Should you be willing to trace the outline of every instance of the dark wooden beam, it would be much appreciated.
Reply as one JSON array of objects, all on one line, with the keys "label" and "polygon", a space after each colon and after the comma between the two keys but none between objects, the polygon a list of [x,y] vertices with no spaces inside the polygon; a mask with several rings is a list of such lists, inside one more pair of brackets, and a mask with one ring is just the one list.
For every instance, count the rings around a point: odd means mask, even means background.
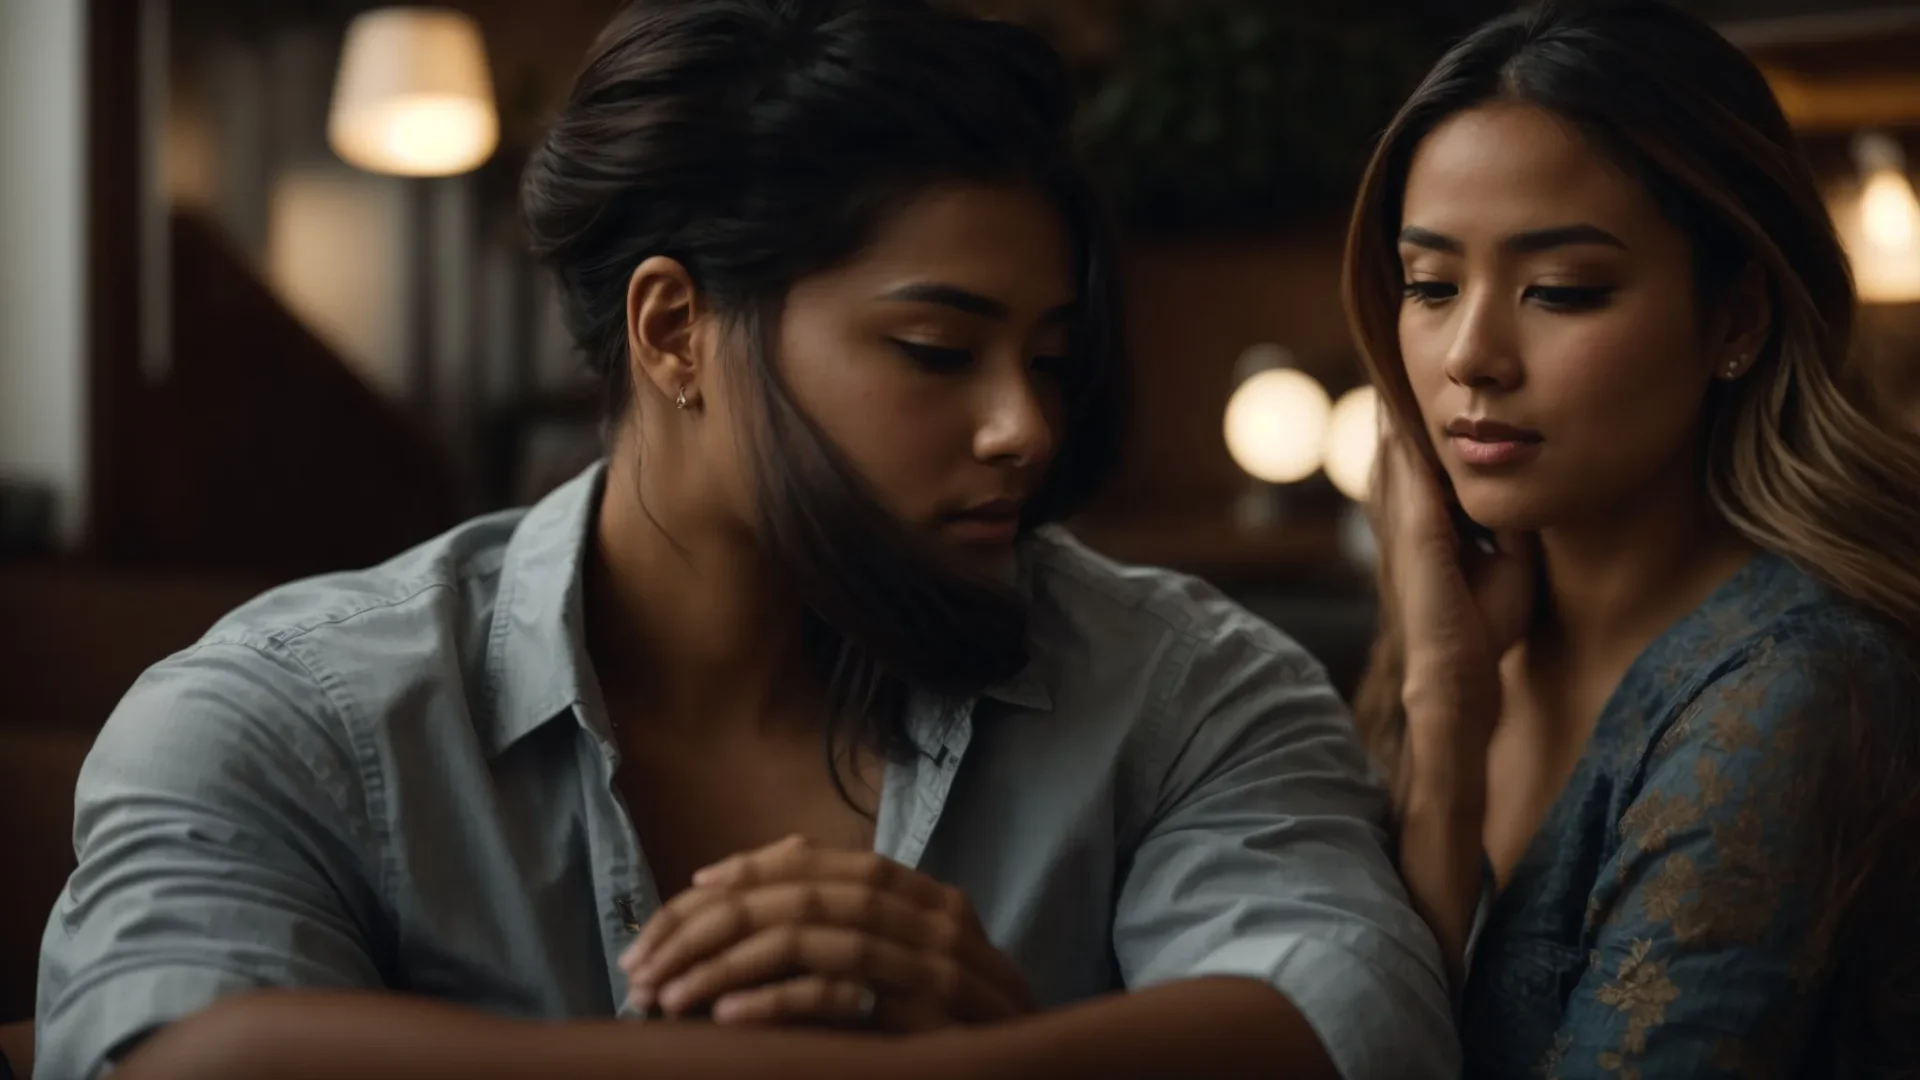
[{"label": "dark wooden beam", "polygon": [[[458,494],[444,453],[427,432],[369,388],[286,308],[243,254],[208,220],[146,201],[159,165],[147,76],[165,57],[143,37],[142,8],[164,0],[88,0],[87,251],[89,530],[84,552],[102,562],[285,577],[376,562],[458,520]],[[165,365],[147,363],[148,345],[157,346]],[[143,289],[160,289],[144,306]]]},{"label": "dark wooden beam", "polygon": [[1920,124],[1920,4],[1850,10],[1828,10],[1790,17],[1727,23],[1720,27],[1728,38],[1748,52],[1763,69],[1794,126],[1807,133],[1840,132],[1866,127],[1899,127]]},{"label": "dark wooden beam", "polygon": [[125,545],[127,530],[126,454],[135,450],[122,437],[138,404],[139,384],[141,259],[140,255],[141,83],[140,0],[89,0],[87,15],[86,76],[87,257],[88,395],[88,530],[84,550],[109,557]]}]

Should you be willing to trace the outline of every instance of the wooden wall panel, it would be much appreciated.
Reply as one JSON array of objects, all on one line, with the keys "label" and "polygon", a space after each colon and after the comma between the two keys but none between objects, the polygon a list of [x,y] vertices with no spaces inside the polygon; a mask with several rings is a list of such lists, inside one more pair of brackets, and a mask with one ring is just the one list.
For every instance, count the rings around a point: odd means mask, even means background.
[{"label": "wooden wall panel", "polygon": [[1221,426],[1240,354],[1251,345],[1268,342],[1284,346],[1335,395],[1359,380],[1339,296],[1341,229],[1329,221],[1282,234],[1180,238],[1135,238],[1125,243],[1125,275],[1135,387],[1133,432],[1125,467],[1101,513],[1129,506],[1170,514],[1217,512],[1243,490],[1245,478],[1226,452]]},{"label": "wooden wall panel", "polygon": [[142,370],[141,357],[142,222],[141,37],[138,0],[93,0],[89,10],[89,227],[88,276],[91,490],[89,552],[103,561],[285,577],[376,562],[458,520],[457,491],[445,458],[413,420],[382,401],[284,307],[210,224],[191,214],[175,214],[165,223],[170,258],[162,264],[171,329],[169,365],[157,376]]}]

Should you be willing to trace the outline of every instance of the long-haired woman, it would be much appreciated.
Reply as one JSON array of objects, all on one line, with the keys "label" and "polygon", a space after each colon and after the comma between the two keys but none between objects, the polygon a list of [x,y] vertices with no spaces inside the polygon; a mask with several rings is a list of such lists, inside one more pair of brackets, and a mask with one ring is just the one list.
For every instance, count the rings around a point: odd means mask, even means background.
[{"label": "long-haired woman", "polygon": [[1661,2],[1552,2],[1496,19],[1449,51],[1405,105],[1378,147],[1352,222],[1345,287],[1358,338],[1390,413],[1381,484],[1385,626],[1357,711],[1377,753],[1395,776],[1401,869],[1461,978],[1468,1076],[1601,1077],[1812,1075],[1914,1069],[1915,920],[1920,734],[1912,645],[1920,625],[1920,446],[1849,396],[1855,303],[1847,264],[1795,137],[1758,69],[1713,29]]}]

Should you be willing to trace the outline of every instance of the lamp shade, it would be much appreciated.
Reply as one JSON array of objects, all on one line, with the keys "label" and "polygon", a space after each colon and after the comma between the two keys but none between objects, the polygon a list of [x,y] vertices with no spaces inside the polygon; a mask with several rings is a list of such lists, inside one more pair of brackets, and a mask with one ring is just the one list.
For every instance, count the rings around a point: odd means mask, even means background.
[{"label": "lamp shade", "polygon": [[351,165],[375,173],[419,177],[452,175],[478,168],[494,151],[498,142],[498,121],[484,45],[477,23],[462,13],[438,8],[392,7],[357,15],[347,30],[329,116],[328,139],[335,152]]}]

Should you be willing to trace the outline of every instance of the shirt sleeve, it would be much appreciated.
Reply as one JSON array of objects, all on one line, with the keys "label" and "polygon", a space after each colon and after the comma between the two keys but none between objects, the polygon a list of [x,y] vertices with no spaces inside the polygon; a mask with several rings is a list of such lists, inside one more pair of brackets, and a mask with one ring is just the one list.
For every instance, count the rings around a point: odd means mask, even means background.
[{"label": "shirt sleeve", "polygon": [[36,1076],[66,1078],[98,1076],[120,1047],[234,992],[269,987],[370,988],[382,985],[364,932],[375,906],[376,885],[364,880],[361,785],[324,693],[296,659],[242,645],[206,645],[152,669],[131,689],[108,721],[80,773],[75,798],[76,869],[50,917],[42,945],[38,993]]},{"label": "shirt sleeve", "polygon": [[1313,1028],[1345,1080],[1410,1080],[1458,1076],[1461,1059],[1438,945],[1412,908],[1391,860],[1385,826],[1390,805],[1343,705],[1316,661],[1276,632],[1264,627],[1240,630],[1191,646],[1185,673],[1153,708],[1149,740],[1157,752],[1155,809],[1123,880],[1114,926],[1115,952],[1128,987],[1177,979],[1229,975],[1263,979],[1288,998]]},{"label": "shirt sleeve", "polygon": [[1711,681],[1661,738],[1649,755],[1638,787],[1620,819],[1619,853],[1601,869],[1589,917],[1596,946],[1571,996],[1544,1074],[1562,1078],[1796,1076],[1810,1035],[1817,990],[1807,979],[1812,922],[1809,883],[1796,857],[1807,844],[1807,740],[1836,709],[1873,705],[1854,694],[1846,657],[1768,641],[1752,659]]}]

